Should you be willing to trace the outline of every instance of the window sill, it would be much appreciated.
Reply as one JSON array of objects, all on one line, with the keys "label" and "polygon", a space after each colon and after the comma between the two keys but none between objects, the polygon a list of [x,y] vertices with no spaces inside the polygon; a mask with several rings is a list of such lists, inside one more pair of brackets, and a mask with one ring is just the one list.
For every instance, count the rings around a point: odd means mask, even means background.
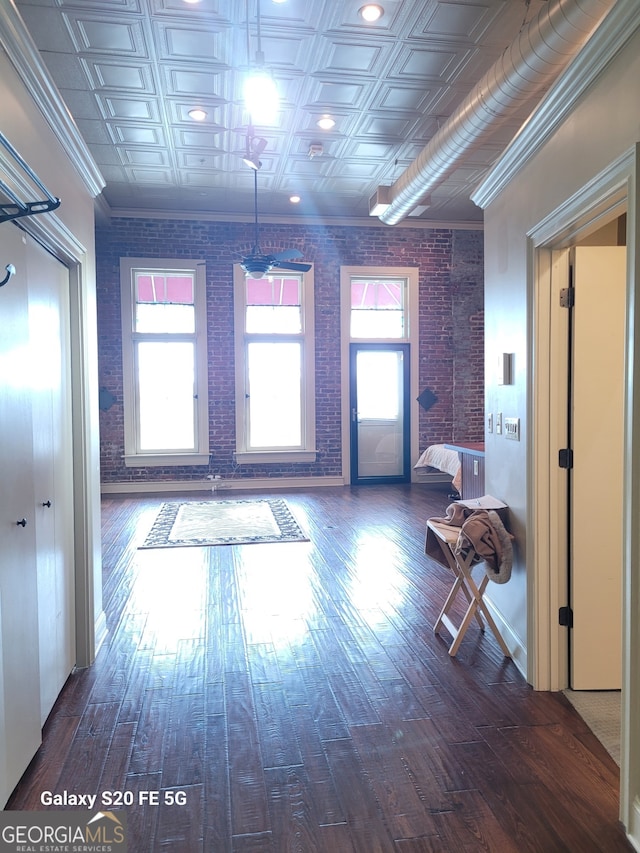
[{"label": "window sill", "polygon": [[163,467],[178,466],[209,465],[209,454],[204,454],[190,453],[188,454],[146,455],[124,455],[125,467]]},{"label": "window sill", "polygon": [[317,451],[313,450],[288,450],[286,451],[240,451],[235,453],[235,458],[238,465],[249,464],[274,464],[286,462],[293,463],[310,463],[316,461]]}]

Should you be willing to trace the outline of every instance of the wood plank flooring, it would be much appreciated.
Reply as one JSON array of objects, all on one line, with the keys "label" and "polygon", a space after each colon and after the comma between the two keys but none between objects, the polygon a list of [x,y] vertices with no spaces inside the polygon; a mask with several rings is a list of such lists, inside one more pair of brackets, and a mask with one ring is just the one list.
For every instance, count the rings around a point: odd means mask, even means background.
[{"label": "wood plank flooring", "polygon": [[[169,549],[138,550],[162,502],[176,497],[109,497],[103,501],[104,603],[110,633],[92,668],[72,673],[45,728],[43,745],[9,801],[8,809],[43,809],[42,791],[100,794],[106,791],[129,791],[135,803],[126,807],[130,853],[426,853],[432,851],[511,853],[588,853],[632,850],[618,821],[618,767],[562,694],[536,693],[528,687],[510,660],[504,658],[491,634],[471,626],[455,659],[447,655],[449,636],[435,637],[432,628],[452,581],[447,571],[424,556],[425,519],[442,513],[449,501],[446,492],[420,485],[323,489],[282,493],[310,542]],[[147,791],[158,792],[160,806],[140,802]],[[212,496],[212,500],[251,496],[246,492]]]}]

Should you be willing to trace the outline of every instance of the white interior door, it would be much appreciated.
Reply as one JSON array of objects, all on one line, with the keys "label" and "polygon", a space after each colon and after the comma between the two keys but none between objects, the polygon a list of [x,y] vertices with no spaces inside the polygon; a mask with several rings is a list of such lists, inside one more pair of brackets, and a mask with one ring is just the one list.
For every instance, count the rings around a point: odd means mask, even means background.
[{"label": "white interior door", "polygon": [[29,336],[25,248],[21,231],[6,222],[0,229],[0,264],[14,263],[17,273],[0,291],[0,631],[0,681],[2,687],[0,720],[3,724],[0,733],[0,807],[4,804],[39,746],[41,740],[37,587],[35,544],[31,399],[32,366],[29,357]]},{"label": "white interior door", "polygon": [[69,270],[31,238],[27,238],[27,266],[29,286],[29,325],[31,362],[33,366],[32,398],[35,501],[35,527],[37,563],[41,723],[45,721],[75,662],[75,588],[73,546],[73,520],[70,351],[69,334]]},{"label": "white interior door", "polygon": [[623,519],[623,436],[626,282],[626,249],[622,247],[578,247],[575,252],[574,278],[575,298],[573,331],[572,408],[572,433],[573,467],[571,475],[570,562],[570,584],[573,621],[570,644],[571,688],[578,690],[620,689],[622,673],[622,543]]}]

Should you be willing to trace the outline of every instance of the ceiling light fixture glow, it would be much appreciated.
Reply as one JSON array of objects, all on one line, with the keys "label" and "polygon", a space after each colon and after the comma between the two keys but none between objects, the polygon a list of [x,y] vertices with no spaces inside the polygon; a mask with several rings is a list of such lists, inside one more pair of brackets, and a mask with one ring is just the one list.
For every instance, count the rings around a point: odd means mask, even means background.
[{"label": "ceiling light fixture glow", "polygon": [[384,15],[384,10],[379,4],[367,4],[359,9],[359,14],[366,22],[371,23],[378,21]]},{"label": "ceiling light fixture glow", "polygon": [[317,126],[324,130],[329,130],[333,128],[336,123],[334,119],[329,115],[324,115],[316,122]]},{"label": "ceiling light fixture glow", "polygon": [[274,124],[278,113],[280,100],[277,88],[273,79],[265,69],[257,69],[251,73],[245,82],[244,90],[245,106],[251,118],[251,124]]},{"label": "ceiling light fixture glow", "polygon": [[257,46],[253,67],[250,58],[250,52],[249,0],[246,0],[247,24],[247,60],[249,68],[249,72],[244,84],[243,90],[245,105],[250,117],[250,124],[274,125],[278,116],[280,100],[278,90],[271,74],[265,65],[265,58],[261,42],[261,1],[257,0],[256,28]]},{"label": "ceiling light fixture glow", "polygon": [[293,195],[289,197],[289,201],[294,204],[296,204],[300,202],[302,198],[298,195]]},{"label": "ceiling light fixture glow", "polygon": [[200,108],[195,108],[188,111],[189,117],[196,121],[203,121],[206,119],[207,115],[206,111]]}]

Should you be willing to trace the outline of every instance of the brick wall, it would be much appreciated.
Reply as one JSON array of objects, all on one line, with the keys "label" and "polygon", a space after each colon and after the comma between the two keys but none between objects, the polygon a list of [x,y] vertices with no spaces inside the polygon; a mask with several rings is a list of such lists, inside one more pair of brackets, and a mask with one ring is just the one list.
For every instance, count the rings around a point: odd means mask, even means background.
[{"label": "brick wall", "polygon": [[[251,224],[159,219],[113,218],[109,227],[96,230],[100,387],[111,394],[116,402],[101,414],[101,474],[104,482],[171,480],[201,480],[210,472],[242,477],[341,476],[340,367],[340,266],[415,266],[420,268],[420,391],[429,386],[439,400],[427,413],[420,409],[420,449],[432,442],[483,439],[484,390],[483,385],[483,269],[481,232],[437,229],[286,225],[261,224],[261,247],[268,252],[294,247],[302,250],[305,260],[314,263],[316,364],[316,431],[318,458],[314,464],[258,465],[234,467],[235,423],[232,263],[253,247]],[[119,264],[121,256],[200,259],[206,262],[209,363],[209,412],[211,457],[209,465],[160,468],[126,468],[123,461],[124,443]]]}]

